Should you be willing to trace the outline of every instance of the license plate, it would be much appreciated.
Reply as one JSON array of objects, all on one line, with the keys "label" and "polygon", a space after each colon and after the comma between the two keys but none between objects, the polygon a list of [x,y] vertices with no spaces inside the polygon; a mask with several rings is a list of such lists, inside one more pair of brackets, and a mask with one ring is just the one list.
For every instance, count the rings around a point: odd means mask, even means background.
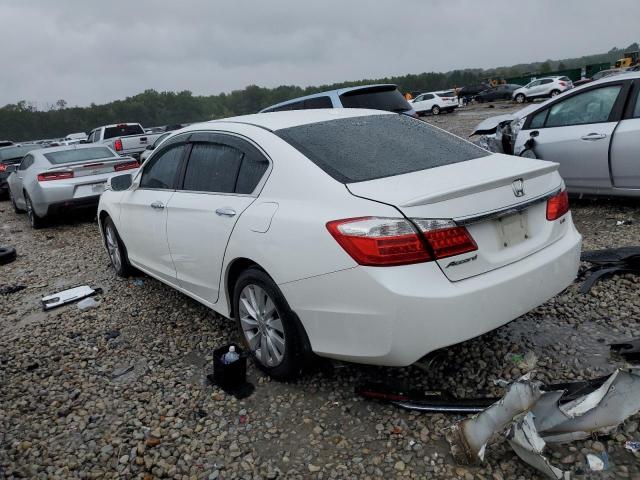
[{"label": "license plate", "polygon": [[105,184],[104,182],[98,183],[86,185],[81,185],[75,188],[74,197],[77,198],[89,196],[93,196],[102,194],[104,192]]},{"label": "license plate", "polygon": [[529,238],[527,230],[526,213],[522,212],[500,218],[496,221],[503,247],[506,248],[519,244]]}]

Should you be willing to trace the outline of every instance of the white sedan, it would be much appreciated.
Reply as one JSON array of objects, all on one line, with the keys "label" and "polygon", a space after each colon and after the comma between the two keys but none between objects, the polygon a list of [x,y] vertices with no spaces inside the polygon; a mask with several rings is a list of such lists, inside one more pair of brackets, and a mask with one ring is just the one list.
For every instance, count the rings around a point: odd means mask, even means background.
[{"label": "white sedan", "polygon": [[112,264],[119,275],[127,275],[132,265],[237,322],[244,341],[260,367],[276,378],[289,378],[299,373],[306,353],[356,362],[392,366],[407,366],[431,351],[469,339],[503,325],[549,299],[573,282],[578,268],[581,239],[573,224],[564,186],[556,163],[489,153],[464,140],[410,117],[372,110],[338,109],[265,113],[192,125],[173,134],[151,155],[137,174],[113,176],[99,203],[99,224]]}]

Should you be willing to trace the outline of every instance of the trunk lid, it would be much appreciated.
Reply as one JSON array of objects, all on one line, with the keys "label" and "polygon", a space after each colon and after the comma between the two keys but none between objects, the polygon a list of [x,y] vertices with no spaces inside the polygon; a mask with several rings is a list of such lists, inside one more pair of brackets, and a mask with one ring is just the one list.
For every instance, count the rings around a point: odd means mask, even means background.
[{"label": "trunk lid", "polygon": [[453,219],[458,225],[464,225],[478,246],[477,251],[436,260],[444,273],[452,282],[484,273],[519,260],[541,249],[562,237],[568,226],[564,217],[554,221],[546,220],[546,198],[560,190],[562,181],[557,171],[558,164],[539,160],[495,154],[490,156],[416,172],[368,181],[347,184],[347,188],[356,196],[393,205],[408,218],[439,219]]},{"label": "trunk lid", "polygon": [[67,172],[72,170],[73,174],[73,178],[77,178],[111,173],[129,170],[139,166],[138,162],[133,158],[129,157],[118,157],[120,158],[109,157],[109,158],[71,163],[58,164],[47,170],[48,172],[63,171]]}]

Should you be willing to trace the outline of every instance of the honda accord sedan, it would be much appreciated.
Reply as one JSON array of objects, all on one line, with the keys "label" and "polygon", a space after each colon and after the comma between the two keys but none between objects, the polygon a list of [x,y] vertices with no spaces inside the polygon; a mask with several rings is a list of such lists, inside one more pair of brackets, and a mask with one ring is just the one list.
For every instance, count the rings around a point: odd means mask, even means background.
[{"label": "honda accord sedan", "polygon": [[566,194],[556,163],[491,153],[419,120],[379,111],[354,109],[323,109],[256,114],[193,125],[172,134],[156,149],[137,173],[112,176],[99,203],[99,226],[115,272],[124,277],[134,266],[236,322],[244,342],[260,368],[279,380],[298,375],[307,353],[366,364],[406,366],[437,349],[472,338],[503,325],[549,299],[573,282],[578,267],[581,239],[573,224]]}]

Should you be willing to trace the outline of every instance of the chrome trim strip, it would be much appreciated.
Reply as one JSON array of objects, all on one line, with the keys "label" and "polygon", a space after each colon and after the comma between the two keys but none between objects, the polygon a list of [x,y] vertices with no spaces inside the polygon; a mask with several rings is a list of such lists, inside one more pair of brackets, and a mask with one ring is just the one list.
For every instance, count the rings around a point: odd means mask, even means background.
[{"label": "chrome trim strip", "polygon": [[510,215],[521,212],[536,204],[541,203],[556,195],[561,192],[561,187],[558,188],[541,196],[513,206],[498,210],[481,214],[464,217],[453,218],[453,221],[460,226],[468,225],[484,221],[501,218]]}]

